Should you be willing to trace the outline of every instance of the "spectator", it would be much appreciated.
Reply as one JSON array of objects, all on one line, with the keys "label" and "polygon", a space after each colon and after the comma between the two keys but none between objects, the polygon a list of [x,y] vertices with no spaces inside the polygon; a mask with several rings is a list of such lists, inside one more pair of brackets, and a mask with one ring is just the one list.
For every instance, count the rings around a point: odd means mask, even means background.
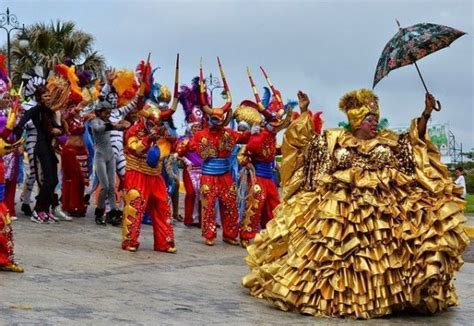
[{"label": "spectator", "polygon": [[455,181],[455,184],[462,187],[463,189],[463,193],[461,196],[461,198],[465,199],[467,194],[466,187],[465,179],[464,176],[464,172],[463,167],[457,167],[455,171],[457,177]]}]

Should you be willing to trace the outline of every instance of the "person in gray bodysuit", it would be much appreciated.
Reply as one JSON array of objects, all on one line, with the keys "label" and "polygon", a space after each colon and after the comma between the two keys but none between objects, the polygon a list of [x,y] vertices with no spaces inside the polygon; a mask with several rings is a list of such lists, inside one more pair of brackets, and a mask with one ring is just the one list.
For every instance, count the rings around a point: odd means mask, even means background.
[{"label": "person in gray bodysuit", "polygon": [[109,122],[110,110],[113,108],[111,104],[105,101],[100,101],[95,110],[96,116],[91,122],[90,126],[93,136],[95,151],[94,163],[96,174],[98,178],[101,189],[95,211],[95,222],[99,225],[107,225],[104,219],[105,207],[105,202],[107,198],[110,207],[109,218],[111,225],[119,225],[121,220],[120,211],[116,210],[115,197],[115,180],[116,166],[114,154],[112,150],[111,139],[110,134],[111,130],[124,130],[130,125],[129,122],[122,120],[115,123]]}]

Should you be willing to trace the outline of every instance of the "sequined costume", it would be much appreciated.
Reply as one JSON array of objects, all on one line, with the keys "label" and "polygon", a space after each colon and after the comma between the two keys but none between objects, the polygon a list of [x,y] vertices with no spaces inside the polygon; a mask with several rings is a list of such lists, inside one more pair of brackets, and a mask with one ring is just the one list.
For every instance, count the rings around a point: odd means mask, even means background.
[{"label": "sequined costume", "polygon": [[[200,184],[202,172],[202,160],[198,153],[194,151],[189,151],[184,155],[183,160],[186,166],[183,172],[183,184],[186,192],[184,204],[184,225],[199,225],[201,222]],[[185,139],[178,146],[186,146],[190,139]]]},{"label": "sequined costume", "polygon": [[11,99],[5,99],[7,88],[4,91],[3,86],[7,87],[8,80],[4,66],[1,62],[4,62],[4,57],[0,54],[0,102],[0,107],[6,106],[10,108],[4,128],[0,132],[0,271],[23,272],[23,268],[14,262],[14,250],[13,235],[11,215],[5,201],[5,168],[3,158],[4,155],[17,151],[21,144],[21,140],[11,144],[6,141],[12,135],[12,131],[15,125],[18,109],[20,105],[18,97]]},{"label": "sequined costume", "polygon": [[[4,187],[5,185],[4,201],[9,211],[11,217],[16,216],[15,202],[15,198],[17,181],[19,170],[19,151],[14,151],[3,156],[4,170]],[[5,115],[0,115],[0,130],[4,130],[7,118]],[[15,136],[11,133],[6,140],[11,143],[15,141]],[[8,112],[2,112],[4,114]]]},{"label": "sequined costume", "polygon": [[178,102],[179,53],[176,62],[175,84],[172,105],[168,106],[171,96],[165,87],[158,87],[159,93],[155,94],[152,90],[156,85],[153,80],[153,73],[149,61],[140,63],[139,69],[142,80],[139,95],[144,95],[147,100],[139,112],[140,118],[126,132],[124,140],[126,161],[125,188],[122,233],[122,249],[130,251],[136,251],[140,245],[139,236],[144,213],[148,213],[152,221],[154,240],[154,250],[172,253],[176,252],[171,209],[171,202],[166,183],[162,175],[163,161],[171,152],[175,140],[170,135],[166,126],[163,122],[169,120],[176,110]]},{"label": "sequined costume", "polygon": [[459,191],[450,179],[448,169],[440,161],[440,154],[426,137],[421,139],[415,118],[408,133],[399,135],[389,130],[382,130],[373,139],[361,140],[345,129],[328,129],[321,135],[313,135],[310,115],[306,111],[287,129],[283,141],[282,184],[284,188],[284,199],[274,212],[275,217],[255,239],[255,244],[248,247],[247,263],[252,271],[243,278],[243,285],[248,288],[253,296],[267,299],[279,308],[319,316],[334,316],[366,319],[386,315],[394,311],[409,308],[432,313],[443,310],[458,302],[452,281],[454,274],[463,265],[462,252],[470,241],[462,227],[464,202],[458,197]]},{"label": "sequined costume", "polygon": [[4,163],[2,159],[0,159],[0,267],[8,266],[14,264],[14,246],[12,233],[11,218],[10,214],[5,202],[5,178],[4,180],[5,168]]},{"label": "sequined costume", "polygon": [[[248,186],[245,207],[245,212],[241,224],[240,238],[242,246],[246,247],[251,239],[254,239],[259,229],[264,229],[269,221],[273,218],[273,211],[279,203],[279,193],[273,178],[273,167],[277,151],[276,136],[279,131],[284,129],[289,124],[292,113],[293,105],[288,104],[286,107],[281,100],[280,92],[276,90],[262,66],[261,69],[271,89],[265,88],[265,96],[263,102],[260,98],[249,69],[247,69],[249,80],[253,90],[256,102],[246,100],[241,103],[241,107],[248,110],[254,108],[254,112],[262,114],[264,118],[261,124],[264,125],[259,132],[255,132],[250,138],[241,155],[241,164],[244,166],[251,164],[255,175]],[[270,101],[270,89],[274,93]]]},{"label": "sequined costume", "polygon": [[255,169],[255,179],[254,183],[250,185],[249,194],[246,201],[246,207],[241,226],[240,235],[240,240],[248,240],[253,239],[260,228],[264,229],[266,225],[273,217],[273,210],[279,203],[279,193],[273,178],[273,170],[272,165],[275,159],[276,151],[276,134],[270,132],[268,129],[264,128],[260,133],[251,136],[242,154],[244,161],[251,162]]},{"label": "sequined costume", "polygon": [[[186,167],[183,170],[183,184],[186,192],[184,202],[184,224],[188,226],[199,226],[201,222],[200,186],[200,182],[202,171],[202,160],[198,153],[194,151],[187,151],[183,159]],[[199,101],[200,94],[199,89],[199,77],[195,77],[190,86],[184,85],[180,86],[179,99],[185,115],[186,125],[186,132],[185,136],[178,140],[178,149],[182,146],[187,146],[189,139],[195,131],[202,129],[205,119]]]},{"label": "sequined costume", "polygon": [[192,136],[187,144],[178,149],[179,154],[184,155],[188,149],[198,152],[203,161],[201,181],[200,184],[202,215],[202,234],[205,239],[214,240],[217,234],[216,230],[215,201],[219,200],[219,207],[221,215],[224,238],[236,240],[239,233],[236,186],[229,171],[230,171],[228,159],[235,144],[247,142],[250,133],[245,133],[241,134],[229,128],[217,127],[207,127],[202,130],[197,132]]},{"label": "sequined costume", "polygon": [[170,200],[165,182],[162,176],[163,161],[163,157],[161,157],[156,167],[150,167],[147,163],[147,155],[153,144],[148,132],[143,117],[127,130],[124,141],[125,145],[126,164],[125,185],[125,194],[124,198],[125,204],[123,212],[123,235],[122,248],[135,250],[140,246],[139,238],[142,219],[145,212],[149,213],[152,220],[154,239],[154,250],[159,251],[168,251],[175,248],[173,226],[171,217]]}]

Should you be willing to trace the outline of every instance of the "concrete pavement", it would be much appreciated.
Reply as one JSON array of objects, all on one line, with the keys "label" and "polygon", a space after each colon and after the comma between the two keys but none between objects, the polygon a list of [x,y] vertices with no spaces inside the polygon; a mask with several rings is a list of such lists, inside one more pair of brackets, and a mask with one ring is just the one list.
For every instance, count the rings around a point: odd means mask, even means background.
[{"label": "concrete pavement", "polygon": [[214,247],[205,246],[202,242],[199,229],[185,227],[180,223],[175,226],[178,251],[176,255],[153,252],[151,226],[143,226],[141,249],[135,253],[126,252],[120,249],[120,228],[96,226],[90,217],[51,225],[37,225],[24,218],[14,222],[17,261],[25,267],[25,274],[0,273],[0,325],[180,325],[226,324],[231,325],[302,325],[311,324],[410,325],[430,324],[435,325],[470,325],[474,314],[474,264],[466,263],[457,277],[456,283],[459,295],[460,305],[436,316],[424,316],[405,313],[377,320],[361,321],[317,318],[279,311],[264,301],[252,298],[240,284],[240,279],[248,271],[242,259],[246,252],[239,247],[230,246],[218,241]]}]

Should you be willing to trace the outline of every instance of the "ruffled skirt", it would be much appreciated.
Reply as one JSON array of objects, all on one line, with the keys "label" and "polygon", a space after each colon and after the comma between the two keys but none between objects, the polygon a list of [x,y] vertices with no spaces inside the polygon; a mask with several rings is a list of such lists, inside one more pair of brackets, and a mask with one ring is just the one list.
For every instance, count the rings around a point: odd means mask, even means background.
[{"label": "ruffled skirt", "polygon": [[410,178],[394,170],[377,171],[346,171],[328,176],[321,180],[316,191],[300,191],[275,209],[275,217],[256,238],[254,244],[248,247],[247,263],[252,271],[243,278],[243,285],[251,290],[251,295],[260,298],[266,298],[282,310],[291,310],[318,316],[334,316],[366,319],[386,315],[398,310],[413,308],[423,312],[433,313],[457,304],[457,297],[452,281],[454,274],[463,264],[462,253],[470,241],[462,227],[464,202],[453,195],[450,189],[444,189],[443,193],[435,194],[425,190]]}]

